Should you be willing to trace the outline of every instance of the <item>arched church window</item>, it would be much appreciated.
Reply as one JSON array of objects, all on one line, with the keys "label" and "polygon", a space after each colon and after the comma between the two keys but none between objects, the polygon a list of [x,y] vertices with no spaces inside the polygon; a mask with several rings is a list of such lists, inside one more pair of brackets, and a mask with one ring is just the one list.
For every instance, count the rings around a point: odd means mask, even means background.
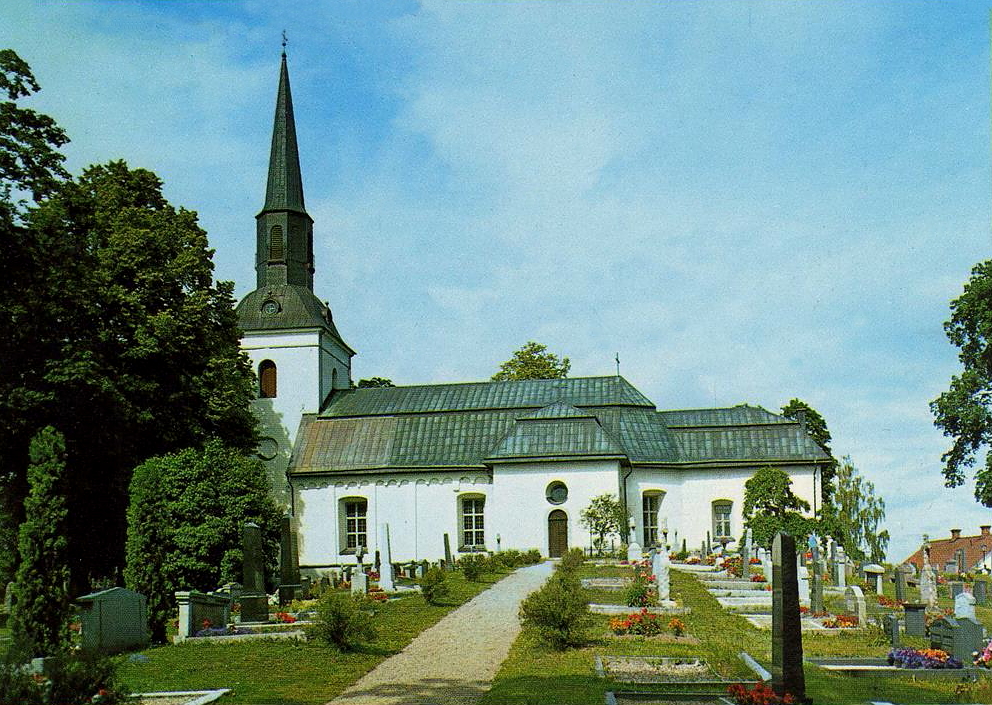
[{"label": "arched church window", "polygon": [[277,369],[275,363],[270,360],[265,360],[260,363],[258,370],[259,384],[259,398],[275,398],[277,395]]},{"label": "arched church window", "polygon": [[269,260],[283,260],[285,255],[285,250],[283,229],[281,225],[273,225],[270,231],[269,248]]}]

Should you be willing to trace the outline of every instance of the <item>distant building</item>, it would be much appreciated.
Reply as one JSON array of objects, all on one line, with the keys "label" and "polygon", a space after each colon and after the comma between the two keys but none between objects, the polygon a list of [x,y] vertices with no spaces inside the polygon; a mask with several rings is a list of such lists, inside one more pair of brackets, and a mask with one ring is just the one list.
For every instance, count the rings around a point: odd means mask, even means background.
[{"label": "distant building", "polygon": [[389,524],[394,560],[442,558],[445,533],[454,552],[537,548],[545,555],[558,556],[570,546],[588,546],[592,537],[579,523],[580,512],[595,496],[611,492],[625,501],[636,541],[645,546],[658,544],[667,525],[670,543],[676,534],[695,550],[709,534],[714,542],[741,537],[743,485],[760,466],[774,465],[790,472],[797,495],[819,505],[818,471],[828,458],[799,423],[752,405],[664,412],[621,376],[356,389],[352,384],[350,360],[354,353],[336,329],[329,308],[313,294],[313,222],[305,210],[286,55],[282,58],[265,203],[257,219],[256,262],[257,287],[237,307],[244,347],[259,377],[259,399],[254,403],[265,433],[258,454],[266,461],[275,493],[291,511],[300,535],[300,567],[314,571],[353,561],[359,547],[373,551],[383,540],[381,526]]},{"label": "distant building", "polygon": [[[971,572],[978,569],[988,571],[992,562],[989,555],[992,550],[992,525],[979,526],[980,534],[972,536],[961,536],[961,529],[950,529],[950,538],[936,539],[929,539],[930,551],[930,562],[934,569],[944,572]],[[912,564],[919,572],[923,565],[923,555],[921,547],[902,562]]]}]

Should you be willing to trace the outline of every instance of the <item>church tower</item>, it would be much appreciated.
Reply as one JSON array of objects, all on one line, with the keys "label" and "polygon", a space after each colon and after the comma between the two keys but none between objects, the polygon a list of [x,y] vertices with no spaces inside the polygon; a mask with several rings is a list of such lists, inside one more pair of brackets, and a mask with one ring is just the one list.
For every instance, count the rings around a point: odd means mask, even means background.
[{"label": "church tower", "polygon": [[335,389],[348,389],[351,385],[351,357],[355,354],[338,333],[328,307],[313,294],[314,255],[313,250],[313,219],[306,213],[286,54],[282,52],[264,205],[256,217],[256,289],[239,302],[236,311],[243,335],[241,346],[248,355],[258,377],[258,397],[253,405],[260,421],[262,438],[258,452],[267,465],[275,496],[288,504],[289,497],[285,472],[302,414],[317,412]]}]

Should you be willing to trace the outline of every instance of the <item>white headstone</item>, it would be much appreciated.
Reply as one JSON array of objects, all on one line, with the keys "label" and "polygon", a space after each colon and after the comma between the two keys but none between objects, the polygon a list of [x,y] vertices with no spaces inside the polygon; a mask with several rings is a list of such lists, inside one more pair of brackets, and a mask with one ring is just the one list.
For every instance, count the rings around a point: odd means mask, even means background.
[{"label": "white headstone", "polygon": [[797,574],[799,598],[800,604],[809,606],[810,601],[810,593],[809,572],[807,567],[800,564],[798,553],[797,556]]},{"label": "white headstone", "polygon": [[976,621],[975,608],[976,600],[973,594],[968,592],[961,592],[955,597],[954,604],[954,616],[957,620],[966,617]]},{"label": "white headstone", "polygon": [[642,560],[642,550],[640,545],[635,541],[628,544],[627,551],[627,560],[633,562]]},{"label": "white headstone", "polygon": [[378,582],[380,588],[386,592],[391,592],[395,590],[393,575],[393,569],[390,542],[389,524],[382,524],[379,534],[383,539],[383,543],[380,547],[381,556],[380,575]]},{"label": "white headstone", "polygon": [[357,571],[352,575],[351,588],[352,594],[366,595],[368,591],[368,579],[367,574],[361,571]]},{"label": "white headstone", "polygon": [[767,549],[761,549],[761,566],[767,584],[772,585],[773,568],[771,558],[771,552]]},{"label": "white headstone", "polygon": [[667,550],[662,548],[653,552],[652,559],[652,571],[655,576],[659,600],[670,600],[670,558]]},{"label": "white headstone", "polygon": [[845,608],[847,613],[857,617],[859,626],[864,627],[867,622],[867,609],[864,595],[860,587],[853,585],[847,587],[845,595]]},{"label": "white headstone", "polygon": [[834,577],[837,587],[846,587],[846,580],[847,560],[845,552],[842,546],[838,546],[836,552],[836,574]]}]

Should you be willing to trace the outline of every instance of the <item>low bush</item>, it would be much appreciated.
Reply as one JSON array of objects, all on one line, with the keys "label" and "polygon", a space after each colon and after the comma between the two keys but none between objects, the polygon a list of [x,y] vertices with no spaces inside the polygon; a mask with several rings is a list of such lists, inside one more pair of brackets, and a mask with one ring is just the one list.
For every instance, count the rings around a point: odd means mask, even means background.
[{"label": "low bush", "polygon": [[542,562],[543,558],[539,550],[537,549],[531,549],[522,554],[523,565],[534,565]]},{"label": "low bush", "polygon": [[313,622],[307,629],[308,636],[332,645],[343,651],[353,651],[363,642],[370,641],[376,637],[376,631],[374,623],[374,602],[363,596],[337,592],[327,592],[318,601]]},{"label": "low bush", "polygon": [[585,556],[583,550],[580,548],[572,548],[565,553],[562,557],[558,567],[561,570],[571,571],[581,567],[585,560]]},{"label": "low bush", "polygon": [[463,557],[458,560],[458,566],[462,571],[466,579],[473,582],[478,582],[481,578],[483,574],[489,570],[489,559],[486,554],[478,553],[472,553]]},{"label": "low bush", "polygon": [[510,569],[524,565],[524,555],[519,551],[511,548],[510,550],[502,551],[493,555],[492,560],[499,565],[505,568]]},{"label": "low bush", "polygon": [[9,659],[0,664],[0,695],[3,703],[16,703],[20,705],[79,705],[93,703],[112,705],[125,702],[129,693],[116,682],[114,665],[108,658],[102,657],[74,654],[56,659],[48,677],[37,677],[27,674],[21,665]]},{"label": "low bush", "polygon": [[421,591],[428,604],[437,605],[439,601],[448,595],[450,591],[450,587],[447,581],[447,577],[446,572],[437,566],[431,566],[420,580]]},{"label": "low bush", "polygon": [[520,609],[520,618],[525,625],[535,628],[542,641],[559,650],[574,646],[582,645],[585,641],[585,633],[592,622],[592,616],[589,610],[588,596],[576,577],[569,571],[556,571],[542,587],[524,600]]}]

